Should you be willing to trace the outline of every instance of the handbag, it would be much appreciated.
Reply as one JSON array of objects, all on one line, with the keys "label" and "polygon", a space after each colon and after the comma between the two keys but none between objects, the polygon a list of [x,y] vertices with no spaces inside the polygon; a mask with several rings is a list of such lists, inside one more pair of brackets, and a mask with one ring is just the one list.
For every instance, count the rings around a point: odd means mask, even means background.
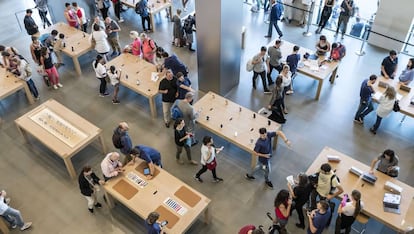
[{"label": "handbag", "polygon": [[217,165],[216,158],[214,158],[210,163],[206,163],[207,168],[210,170],[211,170],[215,169]]},{"label": "handbag", "polygon": [[395,100],[393,107],[393,111],[395,112],[399,112],[400,110],[399,101],[397,100]]}]

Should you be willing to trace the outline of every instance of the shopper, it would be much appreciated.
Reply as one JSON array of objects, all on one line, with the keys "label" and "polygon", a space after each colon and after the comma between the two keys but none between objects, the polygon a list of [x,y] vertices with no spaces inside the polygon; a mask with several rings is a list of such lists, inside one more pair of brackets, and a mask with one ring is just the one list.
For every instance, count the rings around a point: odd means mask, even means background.
[{"label": "shopper", "polygon": [[335,4],[335,0],[325,0],[324,2],[324,6],[321,15],[317,30],[314,32],[319,35],[324,28],[330,17],[332,12],[332,8]]},{"label": "shopper", "polygon": [[319,40],[316,44],[315,46],[316,48],[316,54],[319,56],[324,56],[331,50],[331,46],[325,35],[321,35],[319,38]]},{"label": "shopper", "polygon": [[281,44],[282,46],[282,41],[279,39],[277,39],[274,45],[267,48],[268,57],[266,60],[267,65],[268,69],[267,74],[268,86],[273,85],[274,83],[271,77],[271,72],[272,74],[273,69],[277,70],[279,74],[282,70],[282,68],[283,68],[281,63],[282,55],[280,48]]},{"label": "shopper", "polygon": [[120,23],[124,22],[124,20],[121,15],[122,4],[121,0],[112,0],[113,5],[114,9],[115,16],[118,18],[118,22]]},{"label": "shopper", "polygon": [[84,166],[81,173],[79,175],[78,180],[79,186],[81,193],[86,199],[88,203],[88,209],[90,213],[94,213],[94,211],[93,207],[101,208],[102,206],[97,200],[97,193],[100,189],[99,190],[99,185],[103,185],[105,182],[102,180],[95,174],[90,166]]},{"label": "shopper", "polygon": [[59,81],[59,75],[57,70],[55,66],[52,61],[51,53],[50,53],[48,48],[46,47],[42,47],[41,49],[41,53],[40,62],[43,67],[43,69],[46,73],[48,77],[50,83],[56,91],[58,88],[62,88],[63,86]]},{"label": "shopper", "polygon": [[87,30],[87,24],[88,20],[85,13],[84,9],[82,7],[78,6],[77,2],[72,2],[72,4],[73,10],[77,17],[79,25],[79,28],[84,32],[88,31]]},{"label": "shopper", "polygon": [[163,109],[164,123],[167,128],[169,128],[171,119],[171,108],[175,100],[178,95],[177,88],[177,80],[173,75],[172,71],[171,70],[167,70],[166,74],[164,79],[162,79],[159,85],[159,90],[158,92],[162,94],[162,105]]},{"label": "shopper", "polygon": [[305,227],[303,210],[303,206],[307,203],[308,203],[310,194],[312,190],[312,185],[308,182],[308,177],[305,173],[301,173],[297,176],[297,180],[296,180],[294,185],[288,182],[287,185],[294,202],[292,206],[290,214],[292,214],[292,210],[296,210],[299,219],[299,223],[296,223],[296,227],[304,229]]},{"label": "shopper", "polygon": [[132,150],[132,141],[130,137],[128,132],[129,130],[129,125],[125,122],[120,122],[116,129],[113,131],[112,140],[113,144],[115,148],[120,149],[121,153],[125,156],[125,159],[123,164],[125,165],[133,159],[130,155],[130,151]]},{"label": "shopper", "polygon": [[48,27],[52,25],[51,24],[47,17],[48,5],[47,7],[48,1],[49,0],[35,0],[36,6],[38,10],[40,18],[41,18],[43,24],[43,28],[45,29],[47,24]]},{"label": "shopper", "polygon": [[57,63],[56,64],[57,68],[64,65],[63,61],[62,52],[66,46],[65,37],[66,36],[62,33],[60,33],[57,40],[55,42],[53,46],[53,50],[55,54],[57,59]]},{"label": "shopper", "polygon": [[274,202],[275,212],[276,219],[280,227],[279,231],[278,229],[279,234],[287,234],[286,225],[287,225],[289,216],[290,216],[292,203],[292,199],[288,190],[284,189],[283,189],[278,192],[278,193],[275,198]]},{"label": "shopper", "polygon": [[377,79],[377,76],[373,74],[369,78],[364,80],[361,85],[360,92],[360,103],[357,111],[354,117],[354,122],[356,123],[363,124],[363,120],[365,116],[369,114],[373,109],[372,99],[371,95],[375,93],[373,86]]},{"label": "shopper", "polygon": [[32,36],[36,36],[38,38],[40,35],[38,28],[38,27],[35,22],[33,18],[32,17],[32,11],[31,9],[27,9],[26,12],[26,14],[24,18],[24,25],[28,35]]},{"label": "shopper", "polygon": [[101,14],[103,19],[107,19],[105,18],[108,17],[108,10],[110,6],[110,0],[95,0],[97,7],[99,10]]},{"label": "shopper", "polygon": [[106,181],[117,176],[119,176],[117,175],[125,170],[121,167],[123,166],[119,159],[120,157],[119,153],[115,152],[112,152],[107,154],[101,163],[101,167],[104,179]]},{"label": "shopper", "polygon": [[154,60],[155,54],[157,48],[155,43],[153,39],[150,38],[147,34],[143,33],[140,34],[141,43],[141,47],[143,56],[142,56],[145,61],[146,59],[146,61],[154,64]]},{"label": "shopper", "polygon": [[134,40],[133,41],[126,50],[126,52],[130,52],[131,53],[135,56],[141,57],[141,52],[142,44],[139,35],[137,31],[130,31],[130,38]]},{"label": "shopper", "polygon": [[90,44],[92,45],[97,53],[107,61],[108,60],[107,55],[108,54],[110,50],[110,46],[108,42],[106,33],[104,32],[98,24],[94,24],[93,29],[93,31],[90,36],[89,39]]},{"label": "shopper", "polygon": [[346,32],[348,22],[353,13],[353,0],[343,0],[343,1],[341,4],[341,11],[338,19],[338,23],[335,35],[335,37],[337,36],[339,31],[342,25],[342,34],[341,39],[344,39],[344,35]]},{"label": "shopper", "polygon": [[107,91],[107,81],[106,83],[107,71],[105,65],[105,60],[102,55],[100,55],[98,54],[96,58],[93,62],[92,64],[96,75],[96,78],[100,81],[99,96],[102,97],[108,96],[109,94]]},{"label": "shopper", "polygon": [[20,230],[23,231],[31,227],[32,223],[33,222],[24,222],[22,217],[20,211],[13,208],[8,205],[5,201],[5,199],[7,195],[6,191],[2,190],[0,193],[0,215],[6,220],[10,223],[12,229],[13,228],[20,227]]},{"label": "shopper", "polygon": [[271,10],[269,18],[270,22],[268,28],[268,32],[266,36],[264,37],[269,38],[273,37],[272,36],[272,28],[275,27],[280,39],[283,35],[283,34],[278,25],[278,21],[279,21],[282,15],[283,11],[283,5],[278,1],[272,0],[273,3],[272,4]]},{"label": "shopper", "polygon": [[400,169],[398,165],[399,161],[398,157],[393,150],[389,149],[387,149],[381,154],[376,158],[373,159],[371,163],[370,173],[373,174],[374,167],[375,167],[378,162],[378,164],[376,170],[377,170],[392,177],[397,177]]},{"label": "shopper", "polygon": [[202,168],[198,171],[194,177],[198,182],[202,183],[203,181],[200,176],[208,170],[211,170],[213,177],[213,182],[219,183],[218,182],[223,182],[223,178],[217,177],[216,172],[217,161],[216,160],[216,154],[220,153],[223,149],[225,147],[215,148],[213,140],[211,136],[205,136],[203,139],[203,143],[201,147],[201,162]]},{"label": "shopper", "polygon": [[176,10],[176,15],[173,16],[172,21],[174,23],[173,32],[173,45],[175,45],[177,47],[182,47],[183,45],[183,32],[181,18],[181,10],[179,9]]},{"label": "shopper", "polygon": [[[143,32],[145,32],[150,33],[152,29],[151,28],[151,21],[149,12],[148,1],[146,0],[142,0],[138,3],[139,5],[141,21]],[[147,23],[147,27],[145,26],[145,22]]]},{"label": "shopper", "polygon": [[112,51],[111,57],[119,55],[122,52],[121,49],[119,41],[119,33],[121,30],[121,29],[116,21],[112,20],[110,17],[106,17],[105,20],[105,31],[107,35],[107,39],[111,47],[113,52]]},{"label": "shopper", "polygon": [[180,118],[179,118],[175,121],[174,128],[174,135],[176,147],[177,148],[176,155],[176,159],[179,164],[184,164],[184,161],[180,159],[180,156],[184,147],[185,150],[187,155],[188,162],[193,165],[198,165],[197,161],[192,160],[191,153],[191,141],[192,133],[187,131],[184,119]]},{"label": "shopper", "polygon": [[16,73],[15,73],[18,78],[25,81],[31,93],[35,99],[35,100],[39,100],[39,94],[36,86],[32,79],[32,75],[30,65],[25,59],[21,59],[17,57],[14,57],[13,60],[14,64],[15,62],[17,66],[16,71]]},{"label": "shopper", "polygon": [[264,46],[262,46],[259,53],[255,55],[252,59],[253,68],[253,72],[252,83],[253,89],[256,89],[256,80],[259,74],[261,78],[264,91],[265,94],[269,94],[272,92],[270,92],[266,83],[266,63],[265,63],[267,59],[266,54],[267,48]]},{"label": "shopper", "polygon": [[118,99],[119,86],[120,84],[121,71],[116,70],[116,68],[113,64],[110,68],[108,72],[108,76],[110,80],[111,85],[114,87],[114,90],[112,102],[114,104],[120,104],[120,102]]},{"label": "shopper", "polygon": [[282,102],[282,106],[284,113],[284,114],[288,114],[288,111],[285,103],[284,100],[285,95],[288,95],[293,94],[292,83],[292,76],[291,74],[289,65],[284,65],[280,75],[282,77],[283,95]]},{"label": "shopper", "polygon": [[[195,91],[195,90],[191,88],[191,82],[189,78],[185,76],[184,75],[182,72],[178,72],[176,75],[177,79],[178,95],[177,99],[181,99],[179,100],[185,99],[186,94],[190,92],[194,93]],[[192,104],[192,100],[190,103]]]},{"label": "shopper", "polygon": [[287,121],[286,120],[284,114],[284,89],[282,85],[283,81],[283,78],[280,74],[276,79],[274,88],[272,90],[272,96],[270,100],[268,105],[268,109],[272,111],[271,115],[268,118],[278,123],[283,124]]},{"label": "shopper", "polygon": [[76,14],[77,13],[72,10],[71,5],[70,3],[65,3],[65,7],[64,16],[66,18],[67,22],[68,25],[70,26],[78,29],[79,27],[79,22]]},{"label": "shopper", "polygon": [[144,224],[146,228],[147,232],[147,234],[160,234],[162,230],[161,222],[160,224],[158,221],[160,215],[156,212],[151,212],[146,219]]},{"label": "shopper", "polygon": [[313,210],[306,215],[308,215],[309,227],[307,231],[308,234],[322,234],[322,233],[326,226],[328,226],[328,221],[332,214],[328,203],[326,200],[322,200],[317,203],[317,208]]},{"label": "shopper", "polygon": [[341,230],[345,229],[345,234],[349,234],[351,231],[351,227],[356,218],[361,211],[363,207],[363,204],[361,200],[361,194],[362,193],[357,190],[353,190],[351,195],[350,197],[351,201],[343,200],[339,206],[338,211],[338,216],[336,220],[335,230],[335,234],[340,234]]},{"label": "shopper", "polygon": [[414,76],[414,58],[410,58],[407,65],[405,70],[403,70],[399,78],[399,80],[402,84],[407,85],[409,85],[412,80],[413,80]]},{"label": "shopper", "polygon": [[370,131],[375,135],[382,121],[382,119],[387,117],[393,110],[396,100],[396,93],[395,89],[391,86],[388,86],[383,94],[378,101],[379,101],[379,104],[376,111],[376,121],[374,125],[370,128]]}]

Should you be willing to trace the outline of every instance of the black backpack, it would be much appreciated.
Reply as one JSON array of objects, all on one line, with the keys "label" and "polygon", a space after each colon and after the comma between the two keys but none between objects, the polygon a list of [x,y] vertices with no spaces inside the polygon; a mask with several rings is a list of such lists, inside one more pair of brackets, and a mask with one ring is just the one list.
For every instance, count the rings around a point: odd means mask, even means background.
[{"label": "black backpack", "polygon": [[190,15],[185,19],[184,23],[183,28],[185,32],[185,33],[189,34],[193,32],[193,19],[191,15]]},{"label": "black backpack", "polygon": [[136,2],[135,8],[135,12],[140,15],[143,13],[143,8],[140,0],[137,4]]},{"label": "black backpack", "polygon": [[118,130],[119,129],[115,130],[112,137],[112,141],[115,148],[120,149],[123,147],[121,140],[121,135],[118,131]]}]

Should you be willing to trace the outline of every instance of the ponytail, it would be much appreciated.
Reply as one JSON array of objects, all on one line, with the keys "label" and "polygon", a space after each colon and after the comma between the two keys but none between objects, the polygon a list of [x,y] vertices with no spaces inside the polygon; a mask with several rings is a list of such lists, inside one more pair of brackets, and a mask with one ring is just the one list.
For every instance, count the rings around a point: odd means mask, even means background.
[{"label": "ponytail", "polygon": [[103,57],[102,56],[98,54],[97,56],[94,64],[94,68],[97,68],[97,66],[99,62]]},{"label": "ponytail", "polygon": [[353,198],[356,202],[355,209],[353,217],[356,218],[359,214],[361,211],[361,193],[357,190],[353,190],[352,192],[352,196]]}]

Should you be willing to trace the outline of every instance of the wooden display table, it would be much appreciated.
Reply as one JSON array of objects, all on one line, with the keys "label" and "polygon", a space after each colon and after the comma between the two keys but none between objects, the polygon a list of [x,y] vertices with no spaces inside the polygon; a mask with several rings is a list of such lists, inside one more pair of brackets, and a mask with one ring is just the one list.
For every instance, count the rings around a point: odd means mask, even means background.
[{"label": "wooden display table", "polygon": [[[349,172],[349,169],[353,166],[365,172],[369,172],[370,166],[364,164],[352,158],[329,147],[325,147],[306,172],[308,175],[319,171],[321,165],[328,162],[327,155],[339,156],[342,160],[339,162],[329,162],[333,170],[336,170],[336,174],[341,181],[340,183],[344,190],[344,193],[350,194],[354,188],[358,190],[362,193],[362,200],[364,203],[363,213],[374,218],[397,231],[401,233],[405,233],[413,230],[414,224],[414,203],[413,199],[414,193],[414,188],[398,180],[378,171],[374,172],[377,177],[377,180],[374,185],[368,183],[364,181],[359,177]],[[383,201],[384,193],[389,192],[383,188],[386,181],[390,181],[403,189],[401,195],[400,214],[391,213],[383,211]]]},{"label": "wooden display table", "polygon": [[22,89],[23,89],[30,104],[34,104],[34,100],[32,94],[31,94],[27,84],[25,81],[18,78],[13,74],[9,72],[4,68],[0,68],[0,100],[5,98],[9,96]]},{"label": "wooden display table", "polygon": [[[254,148],[256,141],[259,137],[259,129],[263,127],[267,128],[268,131],[276,131],[280,129],[281,125],[259,114],[241,106],[219,95],[212,92],[209,92],[193,104],[194,109],[199,111],[199,116],[196,120],[198,125],[208,130],[241,148],[251,154],[251,168],[255,167],[257,162],[257,157],[254,152]],[[278,136],[276,136],[273,143],[273,150],[277,149],[276,148]]]},{"label": "wooden display table", "polygon": [[[208,222],[208,206],[211,200],[192,188],[166,171],[156,166],[156,172],[153,179],[147,180],[143,173],[144,169],[147,165],[145,161],[138,158],[136,164],[129,164],[124,167],[125,171],[116,177],[110,180],[103,186],[109,206],[114,207],[113,198],[123,204],[143,219],[145,220],[150,212],[157,211],[160,215],[159,221],[169,220],[164,231],[169,234],[174,234],[185,233],[202,213],[204,213],[205,222]],[[142,184],[138,184],[129,179],[134,176],[138,176],[141,180]]]},{"label": "wooden display table", "polygon": [[160,77],[155,81],[151,80],[152,73],[156,74],[156,69],[155,65],[148,62],[138,57],[128,53],[123,53],[117,57],[106,64],[107,69],[113,64],[118,70],[121,68],[122,72],[120,80],[120,84],[126,87],[134,92],[139,94],[149,99],[150,111],[153,118],[157,118],[155,99],[158,94],[159,82],[163,79]]},{"label": "wooden display table", "polygon": [[405,91],[399,88],[402,86],[397,77],[393,80],[394,79],[388,79],[382,76],[379,76],[374,84],[374,90],[378,93],[373,96],[374,101],[378,101],[379,97],[384,93],[386,88],[384,87],[380,87],[380,83],[383,83],[388,85],[394,87],[397,93],[397,96],[401,98],[399,101],[400,111],[402,114],[407,115],[411,117],[414,117],[414,105],[410,104],[410,100],[414,98],[414,88],[413,90],[412,86],[410,91]]},{"label": "wooden display table", "polygon": [[[169,16],[170,20],[172,17],[172,5],[170,0],[148,0],[149,13],[150,17],[151,30],[153,31],[154,29],[154,15],[160,12],[164,9],[168,8]],[[130,8],[135,9],[136,4],[140,1],[138,0],[121,0],[122,4]]]},{"label": "wooden display table", "polygon": [[[298,67],[296,71],[318,81],[318,85],[315,97],[315,100],[319,100],[320,95],[322,86],[325,79],[329,78],[329,81],[333,84],[335,80],[339,63],[340,62],[333,61],[329,62],[327,61],[320,67],[309,64],[307,63],[312,63],[312,60],[304,60],[303,56],[306,52],[311,55],[315,54],[316,49],[310,49],[304,48],[300,46],[299,54],[301,55],[301,61],[298,63],[305,63],[306,65],[302,67]],[[282,61],[286,64],[286,59],[288,55],[292,54],[293,50],[294,44],[287,41],[282,41],[282,45],[280,47],[281,52],[283,57]],[[315,64],[323,61],[329,57],[327,56],[320,56],[317,62],[314,61]],[[276,41],[273,41],[266,46],[274,46],[275,42]]]},{"label": "wooden display table", "polygon": [[30,134],[63,159],[69,174],[73,180],[77,175],[73,166],[71,159],[74,155],[84,148],[96,139],[99,138],[103,153],[105,154],[106,150],[102,134],[102,130],[67,108],[53,99],[50,99],[34,109],[15,120],[17,127],[27,142],[29,141],[28,134]]},{"label": "wooden display table", "polygon": [[47,28],[45,33],[49,33],[54,29],[61,33],[65,34],[65,39],[66,47],[62,51],[63,53],[72,58],[75,69],[78,75],[81,75],[82,73],[78,58],[83,55],[94,49],[89,42],[90,34],[84,32],[73,27],[70,27],[67,23],[59,22]]}]

